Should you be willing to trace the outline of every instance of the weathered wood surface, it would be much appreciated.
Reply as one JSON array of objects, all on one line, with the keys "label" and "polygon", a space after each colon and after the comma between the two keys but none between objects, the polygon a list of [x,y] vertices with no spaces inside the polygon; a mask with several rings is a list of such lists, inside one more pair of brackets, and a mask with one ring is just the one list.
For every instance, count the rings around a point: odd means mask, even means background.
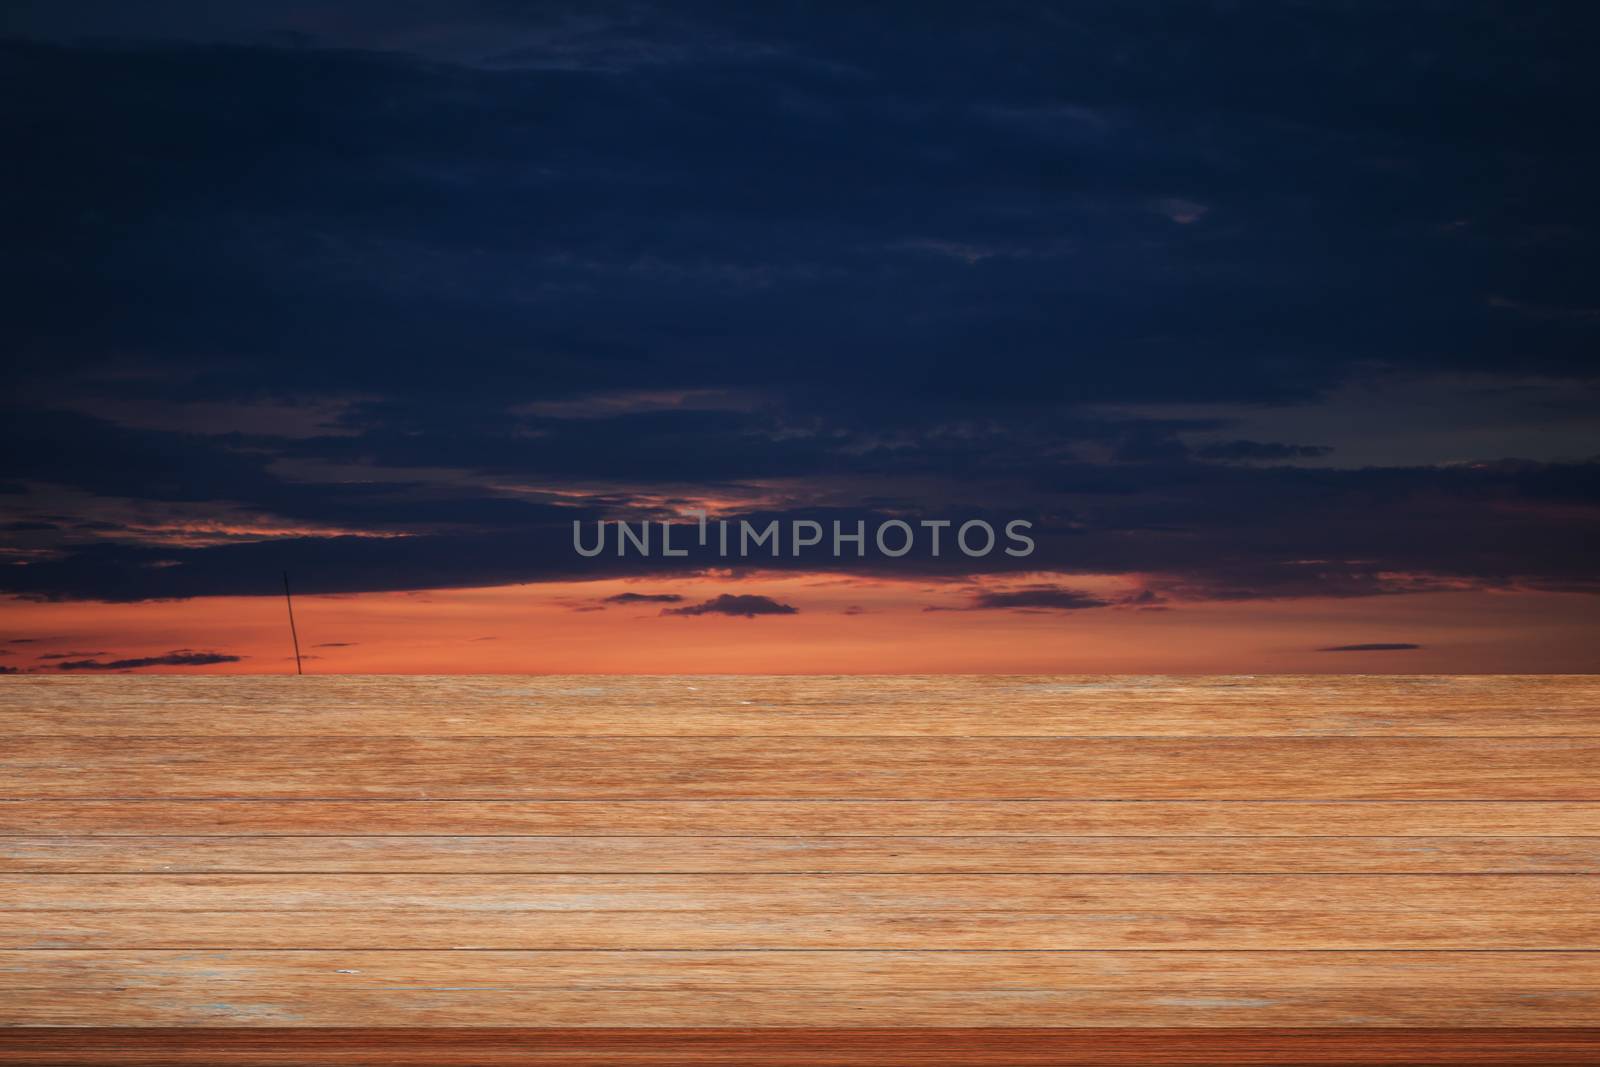
[{"label": "weathered wood surface", "polygon": [[[1595,678],[116,678],[4,679],[0,695],[0,1020],[15,1027],[341,1027],[1130,1027],[1248,1027],[1577,1027],[1600,1019],[1600,689]],[[591,1029],[591,1046],[510,1039],[471,1062],[684,1062]],[[178,1053],[129,1039],[104,1062],[340,1062],[338,1047],[226,1045]],[[1011,1049],[1002,1062],[1116,1062],[1111,1053],[998,1039],[964,1048],[951,1062],[982,1063],[988,1049]],[[725,1062],[830,1062],[821,1036],[753,1053],[733,1039],[700,1051]],[[0,1042],[0,1062],[72,1062],[63,1047]],[[1314,1042],[1275,1061],[1267,1038],[1219,1061],[1320,1063]],[[400,1035],[391,1062],[450,1062],[450,1049]],[[841,1062],[891,1063],[912,1044],[856,1046]],[[1442,1038],[1389,1061],[1419,1063],[1449,1046]],[[1487,1062],[1510,1063],[1533,1047],[1501,1043]],[[1163,1062],[1153,1045],[1129,1062]]]}]

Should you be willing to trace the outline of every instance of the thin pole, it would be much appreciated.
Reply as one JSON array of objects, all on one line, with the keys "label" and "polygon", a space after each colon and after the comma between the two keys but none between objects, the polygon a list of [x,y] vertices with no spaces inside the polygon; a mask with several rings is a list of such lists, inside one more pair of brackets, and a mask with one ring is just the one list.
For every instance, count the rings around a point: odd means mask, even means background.
[{"label": "thin pole", "polygon": [[297,675],[303,675],[303,670],[301,664],[301,656],[293,613],[292,602],[288,575],[286,570],[283,574],[283,581],[289,620],[294,647]]}]

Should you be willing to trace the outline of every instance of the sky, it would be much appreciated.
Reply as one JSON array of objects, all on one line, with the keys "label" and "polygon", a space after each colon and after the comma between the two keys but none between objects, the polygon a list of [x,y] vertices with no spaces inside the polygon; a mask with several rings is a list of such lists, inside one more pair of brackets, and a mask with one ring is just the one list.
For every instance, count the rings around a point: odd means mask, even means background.
[{"label": "sky", "polygon": [[[363,2],[10,2],[0,13],[6,314],[0,317],[0,673],[292,672],[282,574],[291,575],[304,670],[324,672],[1589,672],[1600,668],[1600,146],[1589,132],[1600,89],[1591,49],[1600,14],[1588,3],[1113,2],[946,4]],[[690,534],[698,511],[737,523],[1029,522],[1033,553],[755,556],[579,554],[572,525],[651,520]]]}]

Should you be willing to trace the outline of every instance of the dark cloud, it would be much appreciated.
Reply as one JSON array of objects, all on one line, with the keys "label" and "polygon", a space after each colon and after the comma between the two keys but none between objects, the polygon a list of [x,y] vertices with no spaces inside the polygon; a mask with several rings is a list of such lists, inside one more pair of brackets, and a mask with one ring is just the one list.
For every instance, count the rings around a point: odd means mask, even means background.
[{"label": "dark cloud", "polygon": [[792,615],[798,613],[798,609],[762,595],[737,595],[723,594],[702,603],[678,608],[663,609],[662,615],[695,616],[713,614],[752,618],[762,615]]},{"label": "dark cloud", "polygon": [[685,597],[675,594],[641,594],[629,592],[625,592],[604,598],[606,603],[623,604],[658,603],[680,603]]},{"label": "dark cloud", "polygon": [[355,642],[325,642],[312,645],[311,647],[330,648],[335,648],[354,647],[359,643]]},{"label": "dark cloud", "polygon": [[972,610],[1007,609],[1078,610],[1110,606],[1114,601],[1081,590],[1049,585],[1037,585],[1015,590],[981,592],[974,597]]},{"label": "dark cloud", "polygon": [[69,671],[127,670],[156,666],[203,666],[224,663],[239,662],[243,657],[221,653],[180,650],[162,655],[121,659],[108,661],[80,660],[61,662],[56,665],[58,670]]},{"label": "dark cloud", "polygon": [[8,666],[0,665],[0,675],[20,674],[19,668]]},{"label": "dark cloud", "polygon": [[1330,447],[1257,442],[1246,440],[1212,443],[1197,448],[1194,453],[1204,459],[1227,461],[1277,461],[1318,457],[1326,455],[1333,451]]},{"label": "dark cloud", "polygon": [[[1563,120],[1595,78],[1558,23],[1485,10],[1443,36],[1435,17],[1306,5],[1292,18],[1215,10],[1177,25],[1112,4],[1084,4],[1067,13],[1028,9],[1001,23],[953,11],[809,20],[705,7],[686,20],[667,7],[593,17],[593,41],[622,25],[678,59],[617,70],[550,44],[540,15],[511,68],[397,53],[390,17],[375,11],[351,22],[374,49],[275,47],[267,33],[199,48],[183,33],[136,47],[11,41],[8,65],[36,90],[11,133],[44,166],[10,178],[33,207],[21,237],[55,236],[59,251],[14,280],[27,288],[14,327],[33,352],[76,352],[58,370],[79,373],[114,337],[197,395],[248,395],[305,379],[337,392],[385,383],[391,415],[425,397],[495,411],[491,400],[554,398],[625,379],[635,388],[774,386],[794,400],[848,372],[856,395],[896,420],[932,410],[1033,407],[1046,397],[1086,400],[1302,399],[1375,360],[1478,369],[1511,337],[1537,338],[1528,369],[1583,373],[1583,323],[1510,316],[1486,302],[1580,305],[1562,275],[1589,254],[1574,240],[1528,242],[1542,226],[1588,231],[1590,159],[1573,149]],[[1006,352],[1004,370],[973,366],[977,347]],[[93,297],[105,300],[95,317],[69,315]],[[1465,74],[1493,68],[1493,94]],[[110,99],[91,87],[112,81],[128,90]],[[199,361],[226,346],[235,359]]]},{"label": "dark cloud", "polygon": [[43,654],[35,658],[39,660],[56,660],[98,656],[112,654],[103,650],[98,651],[73,651]]},{"label": "dark cloud", "polygon": [[1410,643],[1366,643],[1348,645],[1324,647],[1316,650],[1322,652],[1354,652],[1419,650],[1424,646],[1418,644]]}]

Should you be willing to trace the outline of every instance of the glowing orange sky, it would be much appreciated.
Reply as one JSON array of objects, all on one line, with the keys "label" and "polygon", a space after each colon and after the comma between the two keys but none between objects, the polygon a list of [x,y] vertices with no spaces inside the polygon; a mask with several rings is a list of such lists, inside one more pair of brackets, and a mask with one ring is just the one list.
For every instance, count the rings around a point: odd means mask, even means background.
[{"label": "glowing orange sky", "polygon": [[[1460,592],[1343,599],[1183,603],[1158,611],[1118,607],[1063,612],[971,611],[969,585],[788,575],[576,583],[295,598],[306,673],[604,673],[1131,672],[1135,673],[1590,672],[1600,668],[1590,636],[1600,620],[1600,600],[1576,594]],[[70,651],[103,661],[191,649],[240,655],[241,661],[195,669],[211,673],[279,673],[294,669],[283,600],[264,596],[114,604],[0,602],[0,635],[13,640],[0,666],[55,672],[57,661],[38,658]],[[724,593],[761,594],[797,608],[798,614],[751,618],[662,616],[658,604],[602,605],[603,598],[628,591],[679,594],[690,604]],[[1401,652],[1318,652],[1327,645],[1405,642],[1425,647]],[[1127,587],[1121,579],[1071,576],[1072,585],[1108,593]]]}]

